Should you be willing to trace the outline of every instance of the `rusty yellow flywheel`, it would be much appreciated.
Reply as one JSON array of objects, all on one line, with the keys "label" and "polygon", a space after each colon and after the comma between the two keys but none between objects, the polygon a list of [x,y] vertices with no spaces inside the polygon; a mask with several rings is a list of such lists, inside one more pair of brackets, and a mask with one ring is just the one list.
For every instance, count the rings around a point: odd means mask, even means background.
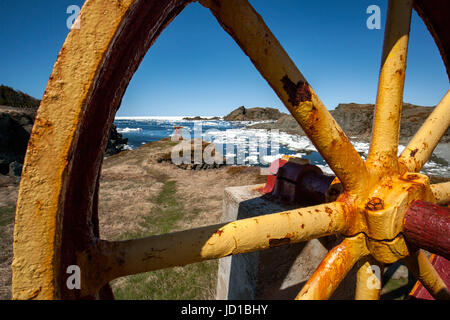
[{"label": "rusty yellow flywheel", "polygon": [[[140,239],[112,242],[100,239],[98,225],[98,199],[99,179],[107,135],[128,84],[147,51],[162,31],[191,0],[86,0],[81,12],[81,28],[71,30],[59,54],[40,106],[27,150],[18,200],[14,228],[13,299],[42,299],[113,298],[108,282],[118,277],[269,248],[267,234],[280,239],[290,234],[290,244],[334,234],[340,235],[345,239],[328,253],[316,271],[299,293],[297,299],[328,299],[354,264],[358,264],[356,299],[378,299],[381,290],[366,286],[369,265],[391,263],[402,259],[435,298],[449,298],[449,290],[418,245],[411,246],[405,231],[405,216],[412,203],[418,200],[445,205],[450,201],[450,183],[431,185],[427,176],[418,173],[429,157],[450,123],[450,92],[445,93],[442,100],[400,156],[398,152],[399,131],[411,17],[413,5],[422,14],[438,44],[444,61],[448,66],[448,42],[427,11],[430,3],[448,5],[440,0],[426,1],[390,0],[371,144],[368,159],[364,161],[262,19],[246,0],[201,0],[201,4],[210,9],[221,25],[236,41],[304,130],[336,175],[343,187],[343,192],[335,202],[237,221]],[[76,264],[81,268],[82,284],[80,291],[66,288],[66,268]],[[448,235],[444,235],[447,241],[437,251],[447,255]]]}]

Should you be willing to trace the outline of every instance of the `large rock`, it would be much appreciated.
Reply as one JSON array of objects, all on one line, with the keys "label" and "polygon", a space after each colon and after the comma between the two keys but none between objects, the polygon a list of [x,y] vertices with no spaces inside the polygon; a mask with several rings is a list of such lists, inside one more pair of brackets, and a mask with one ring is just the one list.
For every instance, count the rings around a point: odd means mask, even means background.
[{"label": "large rock", "polygon": [[123,138],[122,134],[118,132],[116,127],[113,123],[112,126],[110,130],[109,136],[107,144],[105,151],[105,156],[110,156],[118,153],[122,151],[127,143],[128,143],[128,139],[127,138]]},{"label": "large rock", "polygon": [[28,110],[21,111],[3,108],[3,112],[0,108],[0,174],[7,175],[10,171],[10,163],[16,162],[23,163],[25,153],[34,119],[35,113],[34,111]]},{"label": "large rock", "polygon": [[278,109],[272,108],[246,108],[243,106],[241,106],[223,118],[226,121],[256,121],[273,120],[277,120],[283,115]]}]

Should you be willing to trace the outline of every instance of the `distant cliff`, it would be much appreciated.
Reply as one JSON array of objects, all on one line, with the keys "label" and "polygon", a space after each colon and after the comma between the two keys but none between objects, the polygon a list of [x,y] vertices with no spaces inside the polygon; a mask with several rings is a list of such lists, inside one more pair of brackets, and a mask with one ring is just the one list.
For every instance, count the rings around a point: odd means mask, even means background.
[{"label": "distant cliff", "polygon": [[40,105],[40,100],[32,97],[20,91],[18,91],[8,86],[0,85],[0,106],[7,106],[25,108],[36,108]]},{"label": "distant cliff", "polygon": [[272,108],[246,108],[243,106],[241,106],[223,118],[226,121],[256,121],[273,120],[277,120],[283,115],[278,109]]},{"label": "distant cliff", "polygon": [[[369,141],[371,136],[374,108],[374,104],[362,104],[351,103],[347,104],[339,104],[335,110],[331,110],[330,112],[338,123],[349,137],[354,137],[364,141]],[[433,107],[425,107],[404,103],[401,121],[400,136],[400,143],[406,143],[415,134],[432,111]],[[303,131],[300,127],[295,119],[290,115],[286,114],[282,114],[275,123],[267,123],[252,125],[248,128],[275,129],[292,134],[304,135]],[[450,130],[448,130],[440,142],[450,142]]]}]

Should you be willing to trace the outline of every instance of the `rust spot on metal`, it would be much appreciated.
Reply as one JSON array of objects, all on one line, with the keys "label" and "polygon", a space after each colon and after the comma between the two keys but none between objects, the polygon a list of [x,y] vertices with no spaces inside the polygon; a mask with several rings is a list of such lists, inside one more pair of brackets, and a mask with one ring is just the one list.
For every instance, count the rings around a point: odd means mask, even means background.
[{"label": "rust spot on metal", "polygon": [[271,238],[273,239],[269,239],[269,247],[275,247],[289,244],[290,242],[290,238],[285,238],[277,239]]},{"label": "rust spot on metal", "polygon": [[53,126],[52,122],[51,122],[48,120],[44,120],[38,117],[35,121],[35,122],[37,126],[41,126],[44,127],[49,128]]},{"label": "rust spot on metal", "polygon": [[384,203],[382,199],[375,197],[371,198],[370,198],[365,207],[368,210],[373,211],[382,210],[384,207]]},{"label": "rust spot on metal", "polygon": [[415,180],[420,178],[418,175],[414,174],[409,174],[406,176],[407,180]]},{"label": "rust spot on metal", "polygon": [[329,216],[333,213],[332,209],[328,208],[330,207],[325,207],[325,212],[328,213]]},{"label": "rust spot on metal", "polygon": [[295,237],[296,233],[287,233],[284,238],[290,238]]},{"label": "rust spot on metal", "polygon": [[43,204],[42,201],[38,200],[36,202],[36,208],[39,210],[41,210]]},{"label": "rust spot on metal", "polygon": [[213,234],[218,234],[220,237],[221,235],[224,231],[219,229],[220,230],[218,230]]},{"label": "rust spot on metal", "polygon": [[411,150],[410,157],[414,157],[419,150],[420,149],[415,148],[417,149],[414,149],[412,152]]},{"label": "rust spot on metal", "polygon": [[301,228],[304,229],[305,225],[303,224],[302,223]]},{"label": "rust spot on metal", "polygon": [[301,80],[296,84],[290,80],[290,79],[286,74],[281,80],[283,84],[283,88],[289,97],[289,101],[293,106],[297,106],[300,102],[312,101],[312,96],[309,85],[307,82]]},{"label": "rust spot on metal", "polygon": [[400,75],[401,77],[403,73],[404,72],[400,69],[399,69],[395,71],[395,73]]}]

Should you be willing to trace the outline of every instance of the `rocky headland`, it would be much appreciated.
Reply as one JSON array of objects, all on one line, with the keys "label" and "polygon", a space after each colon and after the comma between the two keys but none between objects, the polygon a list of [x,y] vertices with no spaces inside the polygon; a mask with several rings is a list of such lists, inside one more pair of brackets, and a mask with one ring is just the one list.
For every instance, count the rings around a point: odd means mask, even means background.
[{"label": "rocky headland", "polygon": [[278,109],[272,108],[262,108],[258,107],[254,108],[246,108],[245,106],[241,106],[230,113],[223,118],[226,121],[257,121],[278,120],[283,115]]},{"label": "rocky headland", "polygon": [[[330,111],[333,117],[349,137],[363,141],[370,142],[374,110],[374,104],[363,104],[349,103],[347,104],[339,104],[336,109]],[[415,134],[433,110],[433,107],[416,106],[408,103],[404,103],[401,120],[400,137],[400,143],[407,143]],[[290,134],[305,135],[305,134],[293,116],[282,112],[281,116],[274,117],[270,120],[276,120],[275,122],[250,125],[247,128],[260,129],[276,129]],[[440,141],[446,143],[450,142],[450,130],[448,130]],[[236,109],[234,112],[240,109]]]}]

